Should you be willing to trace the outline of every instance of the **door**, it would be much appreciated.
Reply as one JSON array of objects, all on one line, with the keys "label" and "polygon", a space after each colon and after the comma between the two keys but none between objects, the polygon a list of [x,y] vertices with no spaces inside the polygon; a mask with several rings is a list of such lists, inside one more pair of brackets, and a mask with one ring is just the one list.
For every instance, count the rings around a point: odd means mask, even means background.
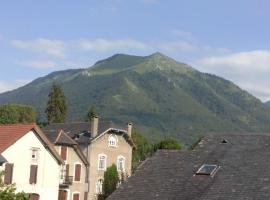
[{"label": "door", "polygon": [[63,190],[59,190],[59,195],[58,200],[67,200],[67,191]]}]

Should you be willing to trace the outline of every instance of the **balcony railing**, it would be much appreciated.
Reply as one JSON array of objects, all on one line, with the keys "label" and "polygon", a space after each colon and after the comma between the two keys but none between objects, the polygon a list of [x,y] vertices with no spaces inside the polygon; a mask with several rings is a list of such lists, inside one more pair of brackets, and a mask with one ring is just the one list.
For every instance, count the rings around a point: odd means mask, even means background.
[{"label": "balcony railing", "polygon": [[61,178],[60,179],[60,186],[66,186],[66,187],[70,185],[72,185],[73,181],[73,176],[66,176]]}]

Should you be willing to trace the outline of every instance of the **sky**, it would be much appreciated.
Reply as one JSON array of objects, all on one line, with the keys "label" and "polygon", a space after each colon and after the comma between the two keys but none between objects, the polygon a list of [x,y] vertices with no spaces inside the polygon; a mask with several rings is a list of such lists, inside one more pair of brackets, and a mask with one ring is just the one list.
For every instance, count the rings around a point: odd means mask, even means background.
[{"label": "sky", "polygon": [[146,56],[158,51],[179,61],[184,62],[203,72],[214,74],[232,81],[258,98],[263,101],[270,100],[270,12],[270,0],[152,0],[56,0],[48,0],[44,1],[38,0],[0,0],[0,92],[11,90],[21,86],[39,77],[44,76],[54,71],[75,68],[84,68],[89,67],[99,60],[120,53]]}]

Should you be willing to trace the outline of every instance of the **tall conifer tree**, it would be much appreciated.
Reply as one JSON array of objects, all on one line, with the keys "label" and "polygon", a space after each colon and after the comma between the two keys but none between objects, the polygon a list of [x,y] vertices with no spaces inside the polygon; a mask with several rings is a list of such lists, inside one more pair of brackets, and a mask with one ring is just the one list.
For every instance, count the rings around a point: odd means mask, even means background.
[{"label": "tall conifer tree", "polygon": [[47,103],[47,107],[45,112],[47,115],[47,121],[50,123],[60,123],[65,122],[67,111],[66,98],[60,86],[56,84],[53,84],[50,92],[48,96],[49,98]]}]

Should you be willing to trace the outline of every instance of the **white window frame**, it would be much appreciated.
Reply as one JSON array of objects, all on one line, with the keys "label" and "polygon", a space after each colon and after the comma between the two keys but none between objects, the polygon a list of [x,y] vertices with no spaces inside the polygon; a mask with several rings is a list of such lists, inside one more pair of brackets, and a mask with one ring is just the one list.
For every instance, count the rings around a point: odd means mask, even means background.
[{"label": "white window frame", "polygon": [[[78,162],[75,162],[73,168],[74,168],[73,171],[73,176],[74,174],[73,178],[73,182],[77,183],[81,183],[82,179],[82,170],[83,172],[82,167],[82,163]],[[76,169],[76,165],[80,165],[81,169],[80,174],[80,181],[75,181],[75,175]]]},{"label": "white window frame", "polygon": [[[117,170],[120,172],[125,172],[125,166],[126,160],[124,156],[121,155],[117,157]],[[122,163],[122,169],[123,167],[122,171],[119,166],[120,166],[120,158],[121,159],[123,159],[123,161],[121,161]]]},{"label": "white window frame", "polygon": [[[106,171],[104,170],[106,170],[107,162],[107,155],[105,154],[98,154],[98,170]],[[100,166],[100,158],[104,156],[105,157],[104,160],[104,166],[102,169]]]},{"label": "white window frame", "polygon": [[[112,134],[110,134],[108,138],[108,146],[111,147],[117,147],[118,141],[118,139],[116,135]],[[112,143],[115,142],[115,144]]]},{"label": "white window frame", "polygon": [[[103,190],[104,180],[103,178],[98,178],[98,179],[96,183],[96,194],[103,194]],[[100,182],[98,181],[102,180],[102,184],[100,184]]]},{"label": "white window frame", "polygon": [[[37,162],[39,158],[39,154],[40,148],[36,147],[33,147],[29,150],[31,150],[31,161],[36,162]],[[34,154],[34,159],[33,157]]]}]

